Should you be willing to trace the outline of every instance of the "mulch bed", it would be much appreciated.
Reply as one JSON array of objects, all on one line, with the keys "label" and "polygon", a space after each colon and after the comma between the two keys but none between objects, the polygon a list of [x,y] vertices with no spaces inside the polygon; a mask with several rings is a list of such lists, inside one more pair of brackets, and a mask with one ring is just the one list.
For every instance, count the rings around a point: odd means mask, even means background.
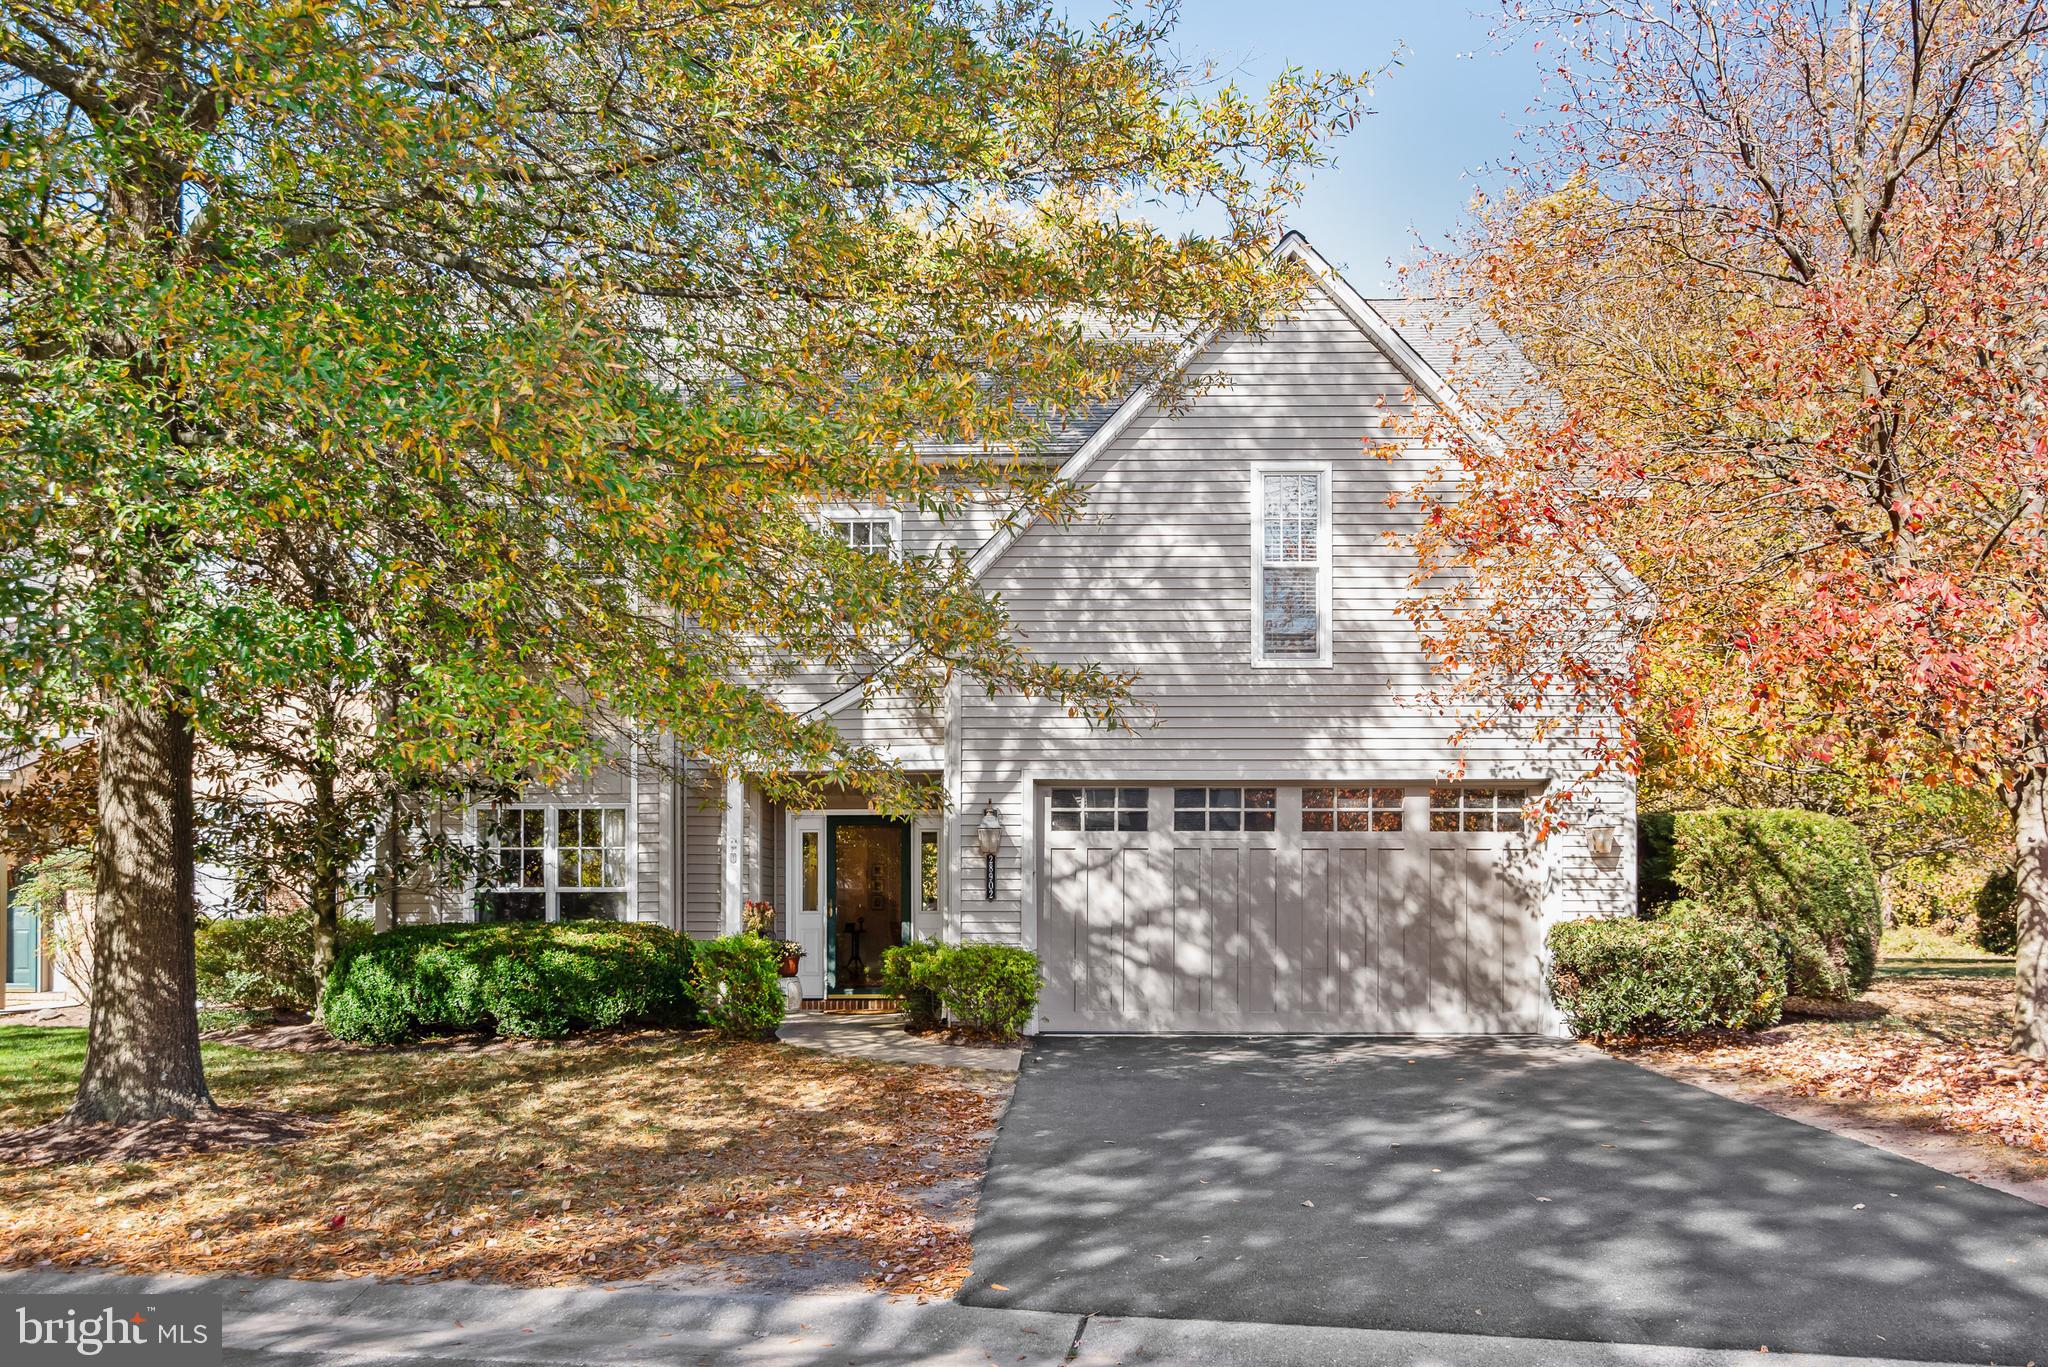
[{"label": "mulch bed", "polygon": [[1613,1051],[1682,1076],[1694,1070],[1758,1083],[1774,1093],[1854,1108],[1879,1108],[1918,1127],[1992,1144],[2032,1168],[2048,1165],[2048,1064],[2007,1051],[2014,988],[2010,979],[1929,975],[1879,979],[1860,1002],[1802,1003],[1778,1027],[1755,1033],[1711,1032],[1687,1039],[1630,1041],[1613,1044]]},{"label": "mulch bed", "polygon": [[309,1117],[251,1107],[221,1107],[211,1114],[187,1119],[165,1119],[133,1125],[75,1124],[62,1119],[26,1129],[0,1131],[0,1167],[32,1168],[77,1163],[125,1163],[155,1161],[193,1154],[296,1142],[311,1135],[319,1122]]},{"label": "mulch bed", "polygon": [[276,1021],[205,1032],[201,1038],[207,1043],[295,1053],[341,1053],[374,1054],[414,1053],[484,1055],[598,1048],[629,1042],[708,1040],[710,1032],[627,1028],[583,1033],[557,1039],[545,1039],[477,1034],[436,1036],[391,1046],[339,1041],[305,1017],[285,1016]]}]

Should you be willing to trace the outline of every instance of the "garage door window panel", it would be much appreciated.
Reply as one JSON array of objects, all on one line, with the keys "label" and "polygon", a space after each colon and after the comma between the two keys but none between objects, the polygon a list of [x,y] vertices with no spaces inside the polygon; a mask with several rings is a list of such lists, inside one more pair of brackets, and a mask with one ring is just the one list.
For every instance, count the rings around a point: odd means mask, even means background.
[{"label": "garage door window panel", "polygon": [[1403,828],[1403,790],[1399,788],[1375,787],[1327,787],[1303,789],[1301,830],[1307,832],[1363,833],[1399,833]]},{"label": "garage door window panel", "polygon": [[1148,791],[1142,788],[1094,787],[1061,787],[1052,789],[1050,801],[1050,828],[1056,832],[1134,832],[1148,830]]},{"label": "garage door window panel", "polygon": [[1174,830],[1184,832],[1270,832],[1276,829],[1277,790],[1273,788],[1220,787],[1216,788],[1184,787],[1174,789]]},{"label": "garage door window panel", "polygon": [[1459,785],[1433,788],[1430,795],[1430,831],[1436,832],[1481,833],[1515,833],[1525,829],[1523,809],[1528,799],[1528,788],[1519,787]]}]

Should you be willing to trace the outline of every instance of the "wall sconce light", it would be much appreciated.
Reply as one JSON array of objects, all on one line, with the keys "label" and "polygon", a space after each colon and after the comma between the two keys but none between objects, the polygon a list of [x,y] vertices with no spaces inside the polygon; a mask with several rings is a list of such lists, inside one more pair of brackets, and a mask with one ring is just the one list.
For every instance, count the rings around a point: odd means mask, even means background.
[{"label": "wall sconce light", "polygon": [[1585,827],[1585,836],[1588,852],[1594,860],[1604,864],[1611,862],[1617,858],[1619,850],[1618,829],[1612,823],[1601,822]]},{"label": "wall sconce light", "polygon": [[996,858],[1001,846],[1003,835],[1003,826],[992,800],[986,806],[976,828],[977,848],[984,857],[985,885],[985,900],[994,901],[997,895],[997,871]]}]

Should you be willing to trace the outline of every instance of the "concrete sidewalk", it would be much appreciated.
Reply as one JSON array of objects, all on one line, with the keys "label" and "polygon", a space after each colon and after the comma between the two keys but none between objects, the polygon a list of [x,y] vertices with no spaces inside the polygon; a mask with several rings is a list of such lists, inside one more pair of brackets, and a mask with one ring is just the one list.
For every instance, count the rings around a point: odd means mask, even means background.
[{"label": "concrete sidewalk", "polygon": [[937,1065],[1014,1073],[1019,1071],[1022,1049],[949,1044],[940,1036],[908,1034],[903,1028],[904,1013],[833,1013],[806,1011],[790,1014],[779,1029],[780,1040],[793,1046],[885,1062]]},{"label": "concrete sidewalk", "polygon": [[[1177,1320],[1090,1317],[857,1295],[805,1296],[618,1288],[521,1289],[454,1282],[413,1285],[355,1281],[316,1282],[48,1271],[0,1272],[0,1293],[91,1294],[214,1291],[222,1296],[226,1361],[246,1367],[385,1367],[398,1362],[464,1367],[620,1367],[624,1364],[971,1364],[1084,1365],[1172,1363],[1289,1367],[1334,1363],[1412,1367],[1732,1367],[1757,1361],[1757,1353],[1493,1337]],[[1905,1367],[1900,1361],[1772,1353],[1777,1367]]]}]

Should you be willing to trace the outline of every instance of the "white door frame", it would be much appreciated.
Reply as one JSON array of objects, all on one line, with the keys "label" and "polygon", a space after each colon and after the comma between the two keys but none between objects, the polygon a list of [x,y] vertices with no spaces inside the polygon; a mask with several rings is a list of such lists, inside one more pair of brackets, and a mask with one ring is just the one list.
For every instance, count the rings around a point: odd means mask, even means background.
[{"label": "white door frame", "polygon": [[[804,999],[822,998],[826,991],[826,913],[831,891],[823,884],[829,860],[824,844],[829,817],[872,817],[878,814],[866,807],[789,810],[784,812],[788,936],[802,946],[804,954],[799,966],[798,980]],[[909,910],[914,933],[941,939],[945,910],[950,903],[950,877],[944,842],[944,819],[937,815],[925,815],[904,822],[909,830],[910,879],[915,903]],[[939,915],[927,925],[921,902],[921,839],[925,833],[935,833],[939,842]],[[815,906],[805,907],[802,873],[802,835],[815,832],[818,842],[819,876]]]}]

